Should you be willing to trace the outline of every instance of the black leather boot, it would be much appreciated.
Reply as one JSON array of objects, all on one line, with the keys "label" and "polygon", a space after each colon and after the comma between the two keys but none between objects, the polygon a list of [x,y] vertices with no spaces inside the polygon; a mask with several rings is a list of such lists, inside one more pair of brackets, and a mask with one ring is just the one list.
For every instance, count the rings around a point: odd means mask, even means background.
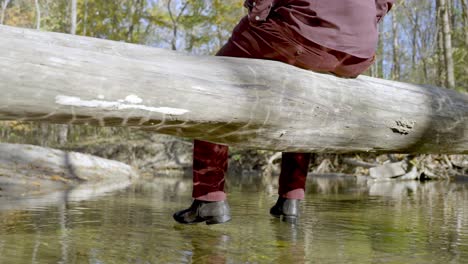
[{"label": "black leather boot", "polygon": [[218,224],[227,222],[231,220],[229,204],[225,201],[214,202],[202,201],[195,199],[190,207],[187,209],[176,212],[173,216],[176,221],[183,224],[193,224],[207,221],[206,222],[207,225],[214,224]]},{"label": "black leather boot", "polygon": [[283,197],[279,197],[276,203],[270,210],[270,214],[275,217],[280,218],[284,221],[291,223],[296,223],[299,215],[299,201],[301,200],[295,199],[288,199]]}]

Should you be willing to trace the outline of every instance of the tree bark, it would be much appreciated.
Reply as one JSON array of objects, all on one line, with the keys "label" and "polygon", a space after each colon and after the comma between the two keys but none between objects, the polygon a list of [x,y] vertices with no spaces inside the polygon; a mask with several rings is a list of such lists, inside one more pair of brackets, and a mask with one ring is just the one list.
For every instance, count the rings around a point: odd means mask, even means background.
[{"label": "tree bark", "polygon": [[446,0],[439,0],[439,6],[441,14],[441,22],[443,37],[443,51],[445,59],[446,86],[451,89],[455,89],[455,76],[453,56],[453,52],[451,38],[450,22],[449,18],[448,9],[448,4]]},{"label": "tree bark", "polygon": [[463,32],[464,32],[465,43],[465,47],[468,47],[468,3],[467,5],[468,0],[461,0],[462,10],[463,24],[464,28]]},{"label": "tree bark", "polygon": [[436,25],[437,31],[436,29],[437,35],[437,47],[436,51],[437,57],[437,75],[436,81],[437,85],[442,86],[447,86],[446,83],[446,72],[445,74],[446,69],[445,67],[446,63],[444,51],[444,41],[443,32],[442,13],[442,9],[440,6],[440,0],[436,0],[436,18],[437,22]]},{"label": "tree bark", "polygon": [[175,51],[176,49],[177,51],[176,42],[178,31],[178,24],[176,20],[173,15],[171,7],[171,0],[168,0],[167,5],[167,9],[172,23],[173,29],[173,35],[171,39],[171,49]]},{"label": "tree bark", "polygon": [[1,8],[0,19],[0,25],[3,25],[4,23],[6,9],[10,1],[11,0],[3,0]]},{"label": "tree bark", "polygon": [[176,42],[178,33],[179,22],[181,17],[183,14],[186,8],[188,7],[189,1],[186,1],[182,7],[179,13],[175,18],[171,8],[171,6],[172,0],[168,0],[167,5],[167,9],[172,23],[173,29],[173,35],[171,41],[171,49],[175,51],[177,48]]},{"label": "tree bark", "polygon": [[[412,23],[413,21],[412,32],[412,67],[413,69],[416,68],[417,63],[416,61],[418,50],[418,32],[417,28],[419,27],[419,20],[417,15],[414,16],[414,19],[411,19]],[[410,14],[411,16],[413,15],[411,14]]]},{"label": "tree bark", "polygon": [[362,76],[356,79],[346,79],[304,70],[279,62],[262,60],[207,56],[192,56],[171,51],[123,43],[76,36],[0,26],[0,120],[18,120],[47,121],[56,123],[125,126],[166,134],[209,141],[234,146],[282,151],[347,153],[351,152],[422,153],[468,153],[468,95],[456,91],[383,80]]},{"label": "tree bark", "polygon": [[384,54],[383,43],[383,23],[379,23],[378,29],[379,31],[378,43],[376,55],[376,60],[372,66],[371,69],[372,75],[370,76],[378,78],[383,78],[383,58]]},{"label": "tree bark", "polygon": [[84,0],[84,10],[83,27],[83,34],[81,35],[85,36],[87,35],[87,31],[88,15],[88,0]]},{"label": "tree bark", "polygon": [[396,12],[392,12],[392,30],[393,50],[392,71],[392,79],[395,80],[399,80],[400,78],[400,66],[399,55],[400,57],[399,50],[398,29],[398,27],[396,19]]},{"label": "tree bark", "polygon": [[70,32],[73,36],[74,35],[76,34],[77,22],[77,0],[71,0],[71,25]]},{"label": "tree bark", "polygon": [[41,11],[40,7],[39,2],[38,0],[35,0],[36,17],[36,29],[39,30],[40,30],[41,26]]}]

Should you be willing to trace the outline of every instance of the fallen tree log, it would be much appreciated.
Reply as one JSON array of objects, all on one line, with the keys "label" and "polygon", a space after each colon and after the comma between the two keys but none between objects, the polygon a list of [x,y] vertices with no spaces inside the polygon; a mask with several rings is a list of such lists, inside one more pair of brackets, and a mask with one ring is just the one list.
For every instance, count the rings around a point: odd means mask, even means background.
[{"label": "fallen tree log", "polygon": [[340,153],[359,152],[442,153],[468,153],[468,95],[450,90],[383,80],[362,76],[356,79],[346,79],[315,73],[273,61],[205,56],[193,56],[162,49],[76,36],[0,26],[0,120],[46,121],[55,123],[134,127],[165,134],[205,140],[235,146],[283,151],[328,152]]}]

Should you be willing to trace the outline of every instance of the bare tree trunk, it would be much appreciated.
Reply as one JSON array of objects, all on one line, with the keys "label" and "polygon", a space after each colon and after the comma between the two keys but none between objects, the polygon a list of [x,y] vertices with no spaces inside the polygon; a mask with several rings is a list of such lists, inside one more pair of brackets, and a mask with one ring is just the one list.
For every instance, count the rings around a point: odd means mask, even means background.
[{"label": "bare tree trunk", "polygon": [[418,31],[417,29],[419,25],[419,20],[417,15],[416,15],[413,21],[412,34],[413,34],[412,39],[412,68],[414,69],[416,66],[416,61],[418,49],[417,47],[418,37]]},{"label": "bare tree trunk", "polygon": [[443,40],[443,48],[445,60],[446,76],[446,86],[451,89],[455,89],[454,63],[452,54],[453,54],[452,44],[451,40],[450,23],[448,11],[448,5],[446,0],[439,0],[439,8],[441,11],[441,21]]},{"label": "bare tree trunk", "polygon": [[77,16],[77,0],[71,0],[71,27],[70,32],[73,36],[74,35],[76,34]]},{"label": "bare tree trunk", "polygon": [[59,129],[57,137],[58,141],[58,144],[62,146],[66,144],[68,142],[68,138],[69,130],[70,129],[69,125],[68,125],[62,124],[64,125],[59,125]]},{"label": "bare tree trunk", "polygon": [[395,15],[396,15],[396,12],[393,12],[392,17],[392,28],[393,48],[393,54],[392,75],[392,79],[395,80],[399,80],[400,78],[400,68],[399,55],[400,57],[399,50],[398,31],[398,27]]},{"label": "bare tree trunk", "polygon": [[134,24],[134,18],[136,14],[136,9],[132,1],[130,8],[129,6],[128,10],[129,8],[128,20],[130,21],[129,24],[129,29],[127,33],[127,42],[132,43],[133,43],[133,33],[135,25]]},{"label": "bare tree trunk", "polygon": [[378,65],[377,67],[377,62],[375,62],[371,65],[370,70],[370,76],[376,78],[377,78],[377,71],[378,69],[377,70]]},{"label": "bare tree trunk", "polygon": [[179,13],[175,18],[174,16],[171,7],[172,0],[168,0],[167,5],[168,12],[173,25],[173,36],[171,40],[171,49],[173,50],[177,50],[176,43],[178,31],[179,21],[183,13],[187,7],[189,2],[187,0],[185,3],[182,7]]},{"label": "bare tree trunk", "polygon": [[[435,26],[432,30],[436,32],[436,37],[432,36],[435,34],[428,34],[427,30],[422,31],[421,28],[420,19],[418,19],[418,23],[415,23],[416,25],[415,29],[419,38],[420,42],[417,41],[416,43],[423,66],[423,81],[426,82],[429,80],[429,64],[428,60],[432,60],[428,54],[433,54],[434,47],[437,43],[437,25],[435,22]],[[432,6],[430,6],[428,10],[432,10]],[[418,17],[417,13],[415,17]]]},{"label": "bare tree trunk", "polygon": [[41,26],[41,12],[39,2],[38,0],[35,0],[36,16],[36,29],[39,30],[40,30]]},{"label": "bare tree trunk", "polygon": [[456,21],[456,17],[453,13],[453,8],[452,4],[454,4],[454,0],[445,0],[446,4],[446,6],[448,14],[448,18],[450,29],[455,29]]},{"label": "bare tree trunk", "polygon": [[462,10],[462,15],[463,19],[464,31],[463,29],[465,40],[465,47],[468,47],[468,3],[467,5],[468,0],[461,0]]},{"label": "bare tree trunk", "polygon": [[443,39],[442,20],[442,14],[440,6],[440,0],[436,0],[436,16],[437,24],[436,22],[437,34],[437,73],[436,84],[439,86],[446,86],[445,76],[446,76],[444,67],[446,63],[445,62]]},{"label": "bare tree trunk", "polygon": [[5,12],[8,5],[10,1],[11,0],[4,0],[2,3],[1,9],[0,20],[0,24],[4,24]]},{"label": "bare tree trunk", "polygon": [[88,12],[88,0],[84,0],[84,13],[83,30],[83,36],[86,36],[87,32],[87,28]]},{"label": "bare tree trunk", "polygon": [[[462,14],[463,22],[462,27],[464,34],[464,45],[468,50],[468,4],[468,0],[460,0],[462,8]],[[464,72],[463,70],[465,76],[468,76],[468,68],[465,64],[464,70]]]},{"label": "bare tree trunk", "polygon": [[50,125],[47,123],[40,123],[40,142],[39,142],[41,146],[47,146],[48,144]]},{"label": "bare tree trunk", "polygon": [[133,3],[132,1],[132,6],[130,10],[129,16],[130,26],[129,24],[129,29],[127,33],[127,41],[131,43],[135,43],[137,41],[134,36],[135,29],[137,33],[137,36],[140,30],[140,18],[144,8],[144,2],[140,0],[137,0]]},{"label": "bare tree trunk", "polygon": [[429,76],[428,72],[429,70],[428,68],[428,64],[426,56],[423,53],[422,57],[423,69],[423,74],[424,80],[428,80],[428,74]]},{"label": "bare tree trunk", "polygon": [[383,78],[383,58],[384,54],[383,45],[383,23],[380,23],[378,27],[379,32],[378,43],[376,54],[376,60],[373,65],[372,64],[371,71],[372,77],[381,78]]},{"label": "bare tree trunk", "polygon": [[173,24],[173,35],[171,41],[171,48],[172,50],[176,50],[176,41],[178,29],[178,25],[177,22],[172,13],[171,6],[171,0],[168,0],[167,8],[169,13],[169,15]]}]

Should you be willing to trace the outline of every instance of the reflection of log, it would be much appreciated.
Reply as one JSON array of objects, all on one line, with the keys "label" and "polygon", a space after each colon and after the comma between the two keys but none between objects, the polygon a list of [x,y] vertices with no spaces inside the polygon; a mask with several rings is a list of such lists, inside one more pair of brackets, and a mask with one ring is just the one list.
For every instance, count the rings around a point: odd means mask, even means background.
[{"label": "reflection of log", "polygon": [[[0,197],[0,212],[14,210],[23,210],[28,208],[61,205],[68,202],[75,202],[89,200],[103,195],[109,193],[115,192],[126,188],[131,184],[130,180],[126,182],[116,182],[86,183],[73,187],[65,189],[57,189],[53,190],[49,189],[41,192],[19,192],[16,190],[5,190]],[[24,199],[25,197],[30,199]]]},{"label": "reflection of log", "polygon": [[84,123],[114,126],[132,126],[161,133],[206,140],[233,145],[282,151],[338,152],[375,151],[379,152],[450,153],[468,153],[468,95],[447,90],[363,77],[356,79],[343,79],[328,75],[314,73],[276,62],[233,58],[190,56],[170,51],[116,42],[0,26],[0,120],[44,120],[57,123]]}]

